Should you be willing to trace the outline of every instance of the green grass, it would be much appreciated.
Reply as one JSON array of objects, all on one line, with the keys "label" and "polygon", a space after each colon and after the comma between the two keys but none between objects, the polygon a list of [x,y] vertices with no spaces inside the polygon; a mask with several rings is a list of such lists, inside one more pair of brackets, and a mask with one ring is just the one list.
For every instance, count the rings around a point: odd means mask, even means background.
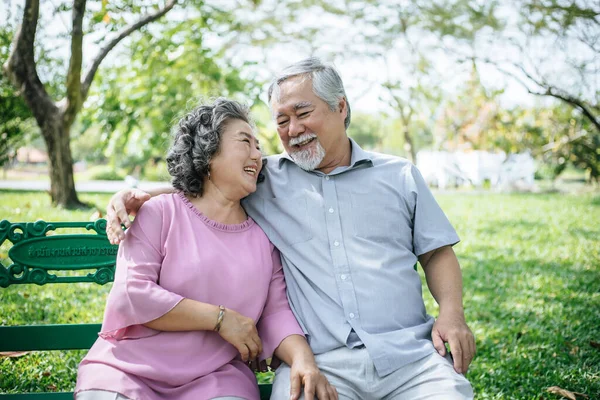
[{"label": "green grass", "polygon": [[[438,195],[438,199],[463,240],[455,247],[463,268],[466,317],[476,336],[478,353],[467,375],[474,386],[477,399],[557,399],[561,397],[546,392],[546,387],[555,386],[588,395],[590,399],[600,398],[600,349],[592,347],[591,342],[600,342],[600,196],[592,194],[578,195],[513,195],[461,193]],[[0,291],[0,323],[6,325],[30,323],[97,322],[101,320],[105,297],[111,285],[100,287],[87,284],[11,287]],[[76,366],[84,352],[46,353],[41,352],[15,358],[0,358],[0,392],[39,391],[55,388],[59,390],[71,390],[74,384]],[[88,220],[95,217],[94,210],[72,212],[51,208],[46,194],[0,192],[0,219],[6,218],[12,221],[33,221],[41,217],[46,220]],[[109,195],[82,196],[82,200],[94,203],[103,211]],[[424,289],[429,314],[436,315],[438,310],[428,291]],[[6,257],[7,246],[0,248],[0,258]]]}]

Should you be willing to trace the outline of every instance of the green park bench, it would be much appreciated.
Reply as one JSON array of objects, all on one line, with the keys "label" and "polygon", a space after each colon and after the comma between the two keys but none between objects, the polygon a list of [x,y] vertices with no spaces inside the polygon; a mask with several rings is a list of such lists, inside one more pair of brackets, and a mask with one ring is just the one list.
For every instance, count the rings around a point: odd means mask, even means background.
[{"label": "green park bench", "polygon": [[[103,285],[113,280],[118,246],[109,244],[106,235],[106,220],[100,219],[94,222],[48,222],[42,221],[23,223],[12,223],[6,220],[0,221],[0,247],[7,241],[11,243],[8,253],[9,266],[0,265],[0,288],[6,288],[12,285],[34,284],[43,285],[51,283],[66,284],[85,282]],[[0,326],[0,352],[74,350],[87,350],[94,344],[102,324],[47,324],[49,325]],[[65,400],[73,398],[73,392],[45,392],[43,393],[11,394],[0,394],[4,398]],[[261,399],[269,399],[272,384],[259,384]],[[77,229],[76,233],[57,233],[56,229]],[[78,233],[85,229],[88,233]]]}]

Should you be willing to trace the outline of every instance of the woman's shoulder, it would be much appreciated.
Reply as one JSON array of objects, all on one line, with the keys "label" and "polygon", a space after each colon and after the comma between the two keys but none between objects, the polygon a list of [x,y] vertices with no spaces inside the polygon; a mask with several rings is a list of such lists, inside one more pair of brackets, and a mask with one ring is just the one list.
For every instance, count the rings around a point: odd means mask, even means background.
[{"label": "woman's shoulder", "polygon": [[161,219],[166,215],[172,214],[172,211],[181,206],[180,201],[177,197],[177,193],[170,193],[168,194],[163,194],[153,197],[142,204],[136,215],[136,219],[153,220]]},{"label": "woman's shoulder", "polygon": [[144,203],[140,209],[141,212],[144,208],[149,211],[161,212],[165,210],[176,208],[181,205],[180,195],[179,192],[162,194],[153,197]]}]

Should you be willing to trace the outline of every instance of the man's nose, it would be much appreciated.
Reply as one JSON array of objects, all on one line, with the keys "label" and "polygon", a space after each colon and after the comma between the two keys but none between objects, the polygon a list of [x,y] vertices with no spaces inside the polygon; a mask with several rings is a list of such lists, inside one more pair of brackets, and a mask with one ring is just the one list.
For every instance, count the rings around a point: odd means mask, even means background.
[{"label": "man's nose", "polygon": [[304,132],[305,129],[303,124],[297,119],[292,119],[290,120],[289,131],[289,136],[294,137],[295,137]]}]

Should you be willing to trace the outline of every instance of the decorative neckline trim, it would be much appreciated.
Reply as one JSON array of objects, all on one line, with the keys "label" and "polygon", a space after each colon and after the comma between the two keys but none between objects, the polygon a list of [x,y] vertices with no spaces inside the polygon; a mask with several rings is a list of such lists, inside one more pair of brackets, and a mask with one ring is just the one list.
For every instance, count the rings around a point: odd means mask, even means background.
[{"label": "decorative neckline trim", "polygon": [[240,232],[251,228],[255,223],[253,219],[248,216],[247,220],[239,224],[226,224],[210,219],[196,208],[185,195],[182,191],[176,192],[185,205],[207,225],[212,228],[223,231],[228,232]]}]

